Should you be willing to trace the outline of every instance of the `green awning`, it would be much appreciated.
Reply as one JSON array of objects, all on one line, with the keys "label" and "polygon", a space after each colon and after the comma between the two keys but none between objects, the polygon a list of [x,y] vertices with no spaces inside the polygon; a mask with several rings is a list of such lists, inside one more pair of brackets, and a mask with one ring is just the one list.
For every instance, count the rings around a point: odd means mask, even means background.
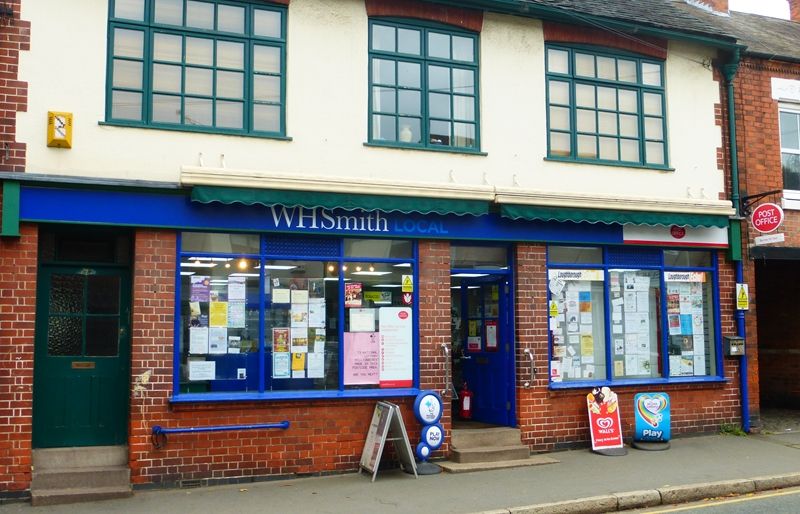
[{"label": "green awning", "polygon": [[531,220],[581,222],[612,224],[636,224],[669,226],[673,225],[703,227],[727,227],[729,223],[729,217],[722,215],[654,212],[630,211],[623,211],[588,209],[548,207],[526,205],[505,204],[501,206],[501,215],[506,218]]},{"label": "green awning", "polygon": [[192,202],[209,203],[217,202],[226,204],[239,203],[246,205],[281,205],[289,207],[299,206],[307,208],[321,207],[329,209],[362,210],[378,210],[386,212],[398,211],[404,213],[474,215],[483,215],[489,212],[490,201],[479,200],[375,195],[265,189],[234,188],[210,186],[194,186],[191,193]]}]

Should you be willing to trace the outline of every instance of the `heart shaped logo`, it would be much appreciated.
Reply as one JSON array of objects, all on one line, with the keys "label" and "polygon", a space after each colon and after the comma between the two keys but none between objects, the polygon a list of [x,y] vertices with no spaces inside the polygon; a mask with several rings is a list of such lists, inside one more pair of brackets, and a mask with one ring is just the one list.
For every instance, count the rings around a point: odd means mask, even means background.
[{"label": "heart shaped logo", "polygon": [[638,397],[636,408],[639,416],[648,424],[653,427],[657,427],[662,418],[661,412],[667,408],[667,399],[661,395],[645,395],[643,394]]},{"label": "heart shaped logo", "polygon": [[606,418],[598,418],[596,422],[598,426],[602,429],[607,429],[612,427],[614,423],[612,418],[608,417]]}]

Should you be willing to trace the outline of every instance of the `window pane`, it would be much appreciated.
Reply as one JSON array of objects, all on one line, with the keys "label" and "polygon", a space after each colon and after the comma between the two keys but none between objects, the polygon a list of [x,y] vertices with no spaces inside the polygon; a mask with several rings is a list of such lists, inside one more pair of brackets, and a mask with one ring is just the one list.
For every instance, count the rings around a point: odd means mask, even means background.
[{"label": "window pane", "polygon": [[660,86],[662,84],[661,73],[661,66],[656,64],[642,62],[642,83],[648,85]]},{"label": "window pane", "polygon": [[645,118],[645,139],[663,140],[663,120],[660,118],[651,118],[647,117],[649,118]]},{"label": "window pane", "polygon": [[553,104],[570,105],[569,92],[569,83],[565,82],[551,80],[548,82],[549,90],[549,102]]},{"label": "window pane", "polygon": [[471,70],[453,69],[453,92],[458,93],[471,95],[475,95],[474,82],[474,72]]},{"label": "window pane", "polygon": [[398,31],[398,52],[416,55],[420,55],[421,52],[420,47],[421,33],[417,30],[404,29],[400,28]]},{"label": "window pane", "polygon": [[216,126],[226,128],[240,129],[243,128],[243,104],[239,102],[216,101]]},{"label": "window pane", "polygon": [[213,48],[214,42],[210,39],[206,39],[187,37],[186,40],[186,63],[210,66],[213,66]]},{"label": "window pane", "polygon": [[800,190],[800,154],[781,153],[783,177],[783,189]]},{"label": "window pane", "polygon": [[373,139],[393,141],[397,140],[396,125],[396,120],[394,116],[377,115],[373,115]]},{"label": "window pane", "polygon": [[575,74],[578,76],[595,77],[595,65],[594,56],[580,53],[575,53]]},{"label": "window pane", "polygon": [[[596,132],[596,111],[578,109],[576,113],[576,118],[577,130],[580,132]],[[580,143],[579,145],[579,151],[581,148]]]},{"label": "window pane", "polygon": [[218,97],[222,97],[239,99],[243,97],[243,86],[244,74],[235,72],[217,71],[217,89],[216,93]]},{"label": "window pane", "polygon": [[471,148],[476,146],[476,132],[474,124],[460,123],[454,123],[454,146],[458,147]]},{"label": "window pane", "polygon": [[177,66],[158,64],[153,64],[153,91],[180,93],[181,91],[181,67]]},{"label": "window pane", "polygon": [[142,112],[142,93],[119,91],[112,92],[112,107],[111,118],[122,120],[141,120]]},{"label": "window pane", "polygon": [[413,258],[413,242],[406,240],[366,239],[351,239],[349,238],[344,240],[344,256],[349,257],[395,258]]},{"label": "window pane", "polygon": [[373,24],[372,29],[372,49],[376,50],[392,52],[396,52],[396,47],[395,43],[396,39],[396,32],[395,28],[382,25]]},{"label": "window pane", "polygon": [[662,114],[662,99],[661,95],[648,93],[643,93],[644,110],[644,114],[650,115],[661,116]]},{"label": "window pane", "polygon": [[571,152],[570,134],[554,132],[550,132],[550,155],[559,156],[569,156]]},{"label": "window pane", "polygon": [[401,90],[398,97],[399,103],[398,109],[400,114],[417,115],[421,115],[421,95],[419,91],[409,91]]},{"label": "window pane", "polygon": [[691,281],[673,281],[673,278],[683,278],[685,273],[675,274],[667,272],[665,276],[669,338],[669,376],[705,376],[717,374],[716,365],[712,285],[709,272],[691,272]]},{"label": "window pane", "polygon": [[602,264],[603,260],[602,253],[602,249],[597,247],[581,247],[559,246],[548,246],[548,262],[552,263],[571,264]]},{"label": "window pane", "polygon": [[395,85],[395,62],[381,59],[373,59],[373,82],[376,83],[391,85]]},{"label": "window pane", "polygon": [[449,35],[432,32],[429,32],[428,37],[428,56],[436,58],[450,59],[450,37]]},{"label": "window pane", "polygon": [[453,97],[453,115],[454,119],[469,121],[475,121],[475,101],[473,97],[456,96]]},{"label": "window pane", "polygon": [[154,18],[156,23],[175,25],[183,25],[183,0],[156,0],[154,5],[155,9]]},{"label": "window pane", "polygon": [[472,38],[453,36],[452,40],[453,48],[453,59],[462,61],[473,62],[474,60],[474,44]]},{"label": "window pane", "polygon": [[177,123],[181,123],[181,99],[179,96],[153,95],[152,106],[152,116],[154,122]]},{"label": "window pane", "polygon": [[580,107],[586,107],[595,108],[595,89],[593,86],[582,84],[577,84],[575,87],[575,91],[576,105]]},{"label": "window pane", "polygon": [[121,57],[143,58],[143,48],[144,32],[117,28],[114,31],[114,56]]},{"label": "window pane", "polygon": [[114,16],[117,18],[131,19],[132,20],[143,21],[144,17],[144,0],[116,0],[114,6]]},{"label": "window pane", "polygon": [[554,49],[548,49],[547,60],[548,71],[554,73],[569,74],[569,69],[568,62],[569,54],[567,51]]},{"label": "window pane", "polygon": [[416,118],[400,118],[400,126],[399,141],[407,143],[422,143],[421,128],[421,120]]},{"label": "window pane", "polygon": [[276,47],[271,47],[259,45],[255,45],[253,48],[253,69],[257,72],[280,73],[281,62],[280,53],[280,49]]},{"label": "window pane", "polygon": [[665,163],[664,151],[664,147],[663,143],[649,142],[649,140],[646,144],[646,160],[648,164],[658,164],[660,165]]},{"label": "window pane", "polygon": [[182,62],[182,38],[179,36],[158,33],[154,35],[154,60],[160,61],[177,62]]},{"label": "window pane", "polygon": [[602,109],[615,110],[617,109],[617,93],[616,89],[604,87],[598,87],[597,90],[598,107]]},{"label": "window pane", "polygon": [[83,309],[83,295],[85,278],[80,275],[68,275],[54,274],[52,277],[49,295],[50,313],[81,313]]},{"label": "window pane", "polygon": [[[181,245],[182,251],[196,252],[221,253],[254,254],[259,252],[259,245],[260,239],[258,235],[244,234],[211,233],[197,232],[183,232],[181,235]],[[215,263],[213,267],[218,266]]]},{"label": "window pane", "polygon": [[272,105],[256,104],[253,108],[253,129],[257,131],[272,132],[280,132],[280,106]]},{"label": "window pane", "polygon": [[90,356],[115,356],[118,354],[119,332],[119,317],[104,316],[102,317],[92,317],[86,319],[86,348],[85,355]]},{"label": "window pane", "polygon": [[217,8],[218,10],[218,30],[222,31],[242,34],[245,32],[244,27],[244,22],[245,12],[243,8],[234,6],[219,4]]},{"label": "window pane", "polygon": [[428,69],[429,88],[431,91],[450,92],[450,70],[451,69],[437,66],[429,66]]},{"label": "window pane", "polygon": [[213,94],[213,71],[209,69],[186,67],[186,79],[185,90],[187,94],[192,94],[210,96]]},{"label": "window pane", "polygon": [[452,245],[450,248],[450,267],[458,269],[505,269],[508,265],[508,251],[505,247],[477,246],[468,246]]},{"label": "window pane", "polygon": [[48,320],[48,355],[53,356],[75,356],[82,355],[83,332],[82,325],[82,317],[50,316]]},{"label": "window pane", "polygon": [[798,120],[800,119],[800,115],[795,113],[785,112],[781,111],[780,114],[780,135],[781,146],[783,149],[800,150],[800,137],[798,133]]},{"label": "window pane", "polygon": [[130,61],[115,59],[113,62],[113,87],[137,89],[142,89],[142,71],[143,63],[138,61]]},{"label": "window pane", "polygon": [[612,160],[616,161],[619,160],[618,141],[616,138],[610,138],[601,137],[599,140],[599,155],[600,159],[608,160]]},{"label": "window pane", "polygon": [[417,88],[421,87],[420,70],[420,65],[416,63],[398,62],[398,83],[400,86]]},{"label": "window pane", "polygon": [[664,250],[664,262],[665,266],[676,267],[710,267],[712,264],[710,252],[700,251]]},{"label": "window pane", "polygon": [[188,0],[186,9],[186,27],[201,28],[199,29],[213,30],[214,26],[214,5],[206,2],[200,2],[192,0]]},{"label": "window pane", "polygon": [[446,94],[431,93],[429,96],[429,116],[437,118],[451,118],[450,102],[451,96]]},{"label": "window pane", "polygon": [[254,83],[254,89],[253,94],[254,100],[261,101],[265,101],[277,103],[280,102],[280,77],[272,76],[257,75],[253,77]]},{"label": "window pane", "polygon": [[598,78],[610,80],[616,80],[616,60],[613,58],[598,56],[597,59],[597,74]]},{"label": "window pane", "polygon": [[627,90],[618,90],[619,106],[619,110],[624,112],[637,113],[638,111],[637,98],[637,94],[635,91]]},{"label": "window pane", "polygon": [[578,158],[597,158],[597,139],[595,136],[581,135],[577,135],[577,144]]},{"label": "window pane", "polygon": [[[569,279],[574,274],[564,275],[560,279],[559,270],[550,269],[548,275],[550,280],[563,280],[564,286],[559,293],[550,297],[562,307],[566,319],[553,331],[552,346],[551,376],[559,376],[562,381],[596,380],[606,378],[605,355],[605,335],[604,284],[601,271],[598,280],[579,280]],[[594,270],[586,270],[590,275],[597,272]],[[553,367],[561,368],[556,371]]]},{"label": "window pane", "polygon": [[280,38],[282,36],[281,25],[281,14],[280,12],[255,9],[253,22],[254,28],[254,35],[264,37]]},{"label": "window pane", "polygon": [[613,307],[612,328],[613,360],[614,364],[613,373],[614,378],[643,378],[660,376],[661,347],[658,336],[661,319],[660,298],[660,272],[639,270],[609,271],[611,303]]},{"label": "window pane", "polygon": [[640,162],[639,151],[639,144],[638,140],[623,139],[620,140],[621,152],[621,161]]},{"label": "window pane", "polygon": [[639,135],[638,124],[639,120],[637,116],[629,115],[619,115],[620,131],[620,135],[628,137],[638,137]]},{"label": "window pane", "polygon": [[202,126],[213,126],[213,101],[210,99],[204,99],[187,97],[185,100],[185,123],[189,125]]},{"label": "window pane", "polygon": [[599,128],[599,132],[605,134],[614,135],[618,135],[617,128],[617,115],[614,113],[598,112]]},{"label": "window pane", "polygon": [[244,65],[244,47],[241,43],[222,41],[217,41],[217,56],[216,63],[218,67],[237,69],[243,69]]},{"label": "window pane", "polygon": [[550,128],[560,130],[570,130],[570,110],[565,107],[550,107]]},{"label": "window pane", "polygon": [[396,90],[393,88],[381,87],[373,87],[373,111],[389,113],[396,113]]},{"label": "window pane", "polygon": [[430,143],[436,145],[450,145],[450,123],[441,121],[430,121]]},{"label": "window pane", "polygon": [[618,73],[618,80],[625,82],[637,82],[636,64],[635,61],[631,61],[622,59],[617,59]]}]

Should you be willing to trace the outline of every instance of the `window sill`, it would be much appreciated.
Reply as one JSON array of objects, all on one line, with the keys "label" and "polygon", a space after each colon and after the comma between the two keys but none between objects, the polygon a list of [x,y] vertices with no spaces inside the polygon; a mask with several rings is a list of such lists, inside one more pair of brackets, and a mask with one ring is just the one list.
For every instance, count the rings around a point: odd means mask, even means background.
[{"label": "window sill", "polygon": [[396,143],[365,142],[363,146],[371,147],[386,148],[404,150],[414,150],[436,152],[451,153],[473,155],[486,156],[489,154],[478,150],[466,149],[451,147],[431,147],[408,145]]},{"label": "window sill", "polygon": [[550,156],[543,159],[547,161],[576,164],[581,165],[593,165],[608,166],[618,168],[640,169],[664,172],[674,172],[675,168],[664,166],[644,165],[640,165],[629,163],[596,160],[564,158]]},{"label": "window sill", "polygon": [[292,141],[293,138],[286,136],[255,133],[256,134],[233,132],[229,132],[212,129],[203,129],[197,128],[195,129],[184,127],[158,126],[144,125],[136,123],[127,123],[119,121],[107,122],[109,121],[99,121],[98,125],[103,126],[132,128],[150,130],[160,130],[174,132],[180,132],[196,134],[196,133],[220,136],[249,137],[247,138],[269,139],[283,141]]},{"label": "window sill", "polygon": [[784,189],[782,195],[782,199],[781,203],[783,209],[790,210],[800,210],[800,191],[794,190]]},{"label": "window sill", "polygon": [[261,393],[255,392],[198,393],[185,393],[171,396],[170,403],[175,404],[247,401],[266,401],[299,400],[378,398],[393,397],[410,397],[418,395],[421,389],[415,388],[402,388],[400,389],[370,389],[335,391],[290,391],[268,392]]},{"label": "window sill", "polygon": [[729,381],[725,378],[715,376],[711,377],[676,377],[668,379],[626,379],[611,381],[599,381],[595,380],[577,381],[566,383],[562,382],[558,383],[550,383],[549,388],[551,390],[590,389],[595,387],[606,386],[613,388],[627,386],[641,386],[658,385],[665,386],[683,384],[712,384],[716,383],[721,384]]}]

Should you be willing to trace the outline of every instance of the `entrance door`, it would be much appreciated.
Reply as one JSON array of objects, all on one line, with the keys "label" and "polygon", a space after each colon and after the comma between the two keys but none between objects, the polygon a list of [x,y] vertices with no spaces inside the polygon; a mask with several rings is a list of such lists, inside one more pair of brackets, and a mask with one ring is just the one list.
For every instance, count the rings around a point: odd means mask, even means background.
[{"label": "entrance door", "polygon": [[127,437],[128,388],[130,351],[129,342],[129,279],[127,270],[101,267],[43,266],[39,269],[35,339],[33,444],[36,448],[125,444]]},{"label": "entrance door", "polygon": [[465,380],[473,394],[472,407],[472,420],[493,424],[511,426],[515,425],[514,400],[513,344],[510,308],[509,281],[507,277],[488,276],[477,279],[453,279],[452,300],[454,321],[453,328],[454,385],[459,392]]}]

